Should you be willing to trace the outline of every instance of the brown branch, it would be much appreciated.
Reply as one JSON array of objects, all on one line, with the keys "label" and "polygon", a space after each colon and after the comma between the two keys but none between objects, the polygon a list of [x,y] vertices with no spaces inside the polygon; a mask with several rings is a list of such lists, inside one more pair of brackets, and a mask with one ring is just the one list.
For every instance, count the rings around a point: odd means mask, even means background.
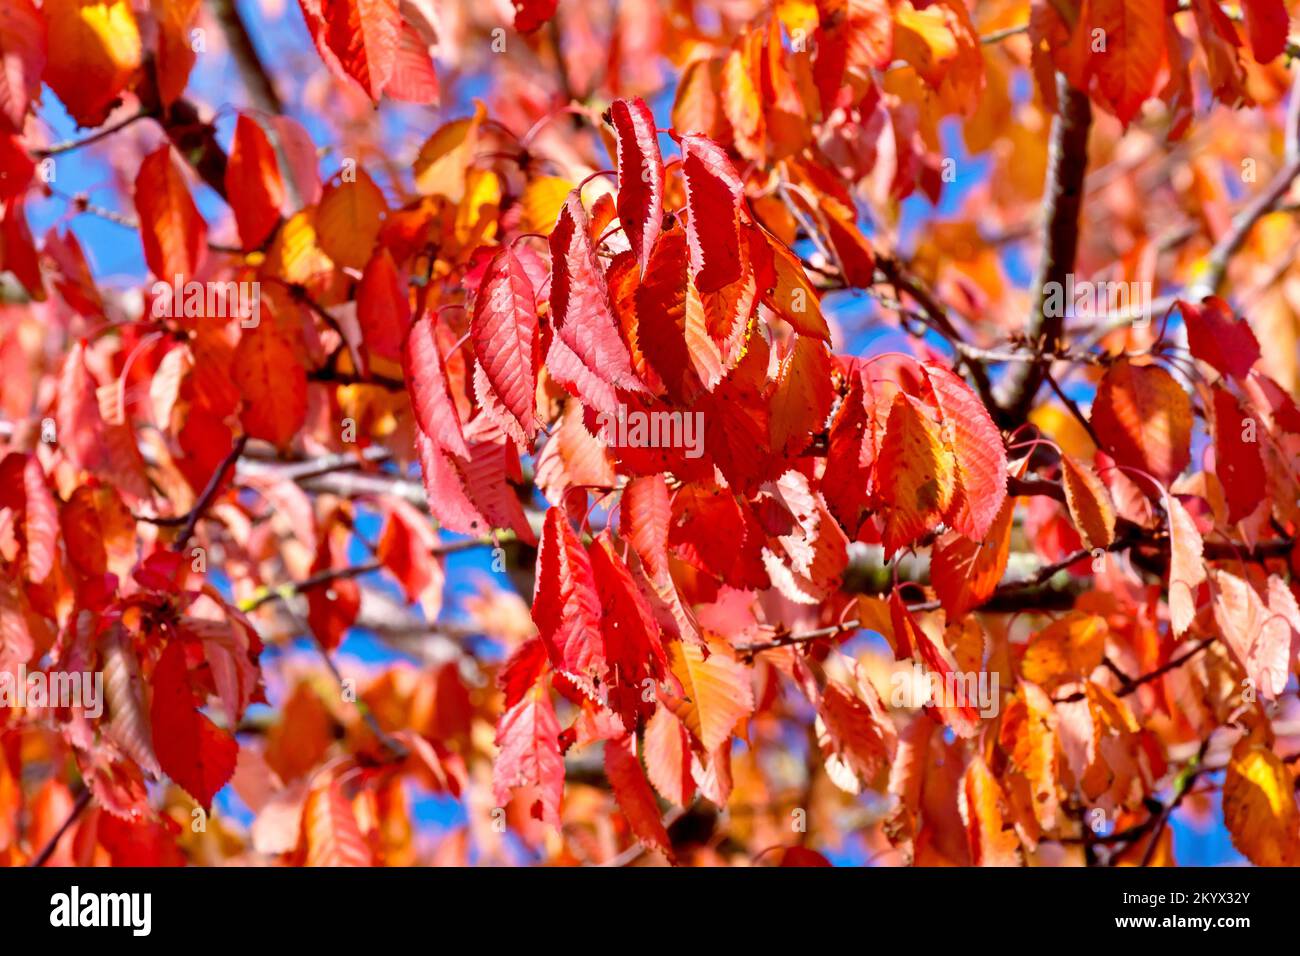
[{"label": "brown branch", "polygon": [[73,151],[97,142],[131,125],[141,119],[154,115],[143,108],[118,122],[104,127],[80,139],[67,140],[47,147],[32,150],[31,154],[34,158],[41,159]]},{"label": "brown branch", "polygon": [[79,793],[68,815],[56,831],[37,854],[27,865],[31,867],[41,867],[51,858],[62,838],[88,806],[91,800],[91,792],[87,787]]},{"label": "brown branch", "polygon": [[242,434],[211,476],[206,486],[189,512],[184,525],[179,535],[172,545],[172,550],[178,553],[183,551],[194,533],[204,513],[218,493],[227,470],[232,468],[242,453],[249,437]]},{"label": "brown branch", "polygon": [[223,200],[227,199],[225,184],[225,176],[228,159],[227,154],[218,141],[216,129],[212,123],[203,121],[196,106],[186,99],[179,99],[166,108],[162,104],[157,86],[156,67],[153,57],[149,57],[143,66],[144,78],[136,90],[142,110],[159,122],[173,145],[202,181],[216,192]]},{"label": "brown branch", "polygon": [[[1191,660],[1210,646],[1217,639],[1212,636],[1201,640],[1187,651],[1153,670],[1136,678],[1129,678],[1117,669],[1112,662],[1102,661],[1110,664],[1109,669],[1117,676],[1121,685],[1116,695],[1121,697],[1130,695],[1144,685],[1160,678]],[[1071,703],[1086,699],[1086,692],[1077,691],[1061,698],[1053,698],[1053,703]]]},{"label": "brown branch", "polygon": [[887,281],[901,294],[906,293],[921,307],[923,319],[949,342],[958,354],[959,364],[965,367],[971,380],[982,400],[992,413],[998,409],[988,372],[978,357],[967,353],[965,340],[953,324],[946,310],[923,285],[912,278],[900,262],[890,256],[877,256],[877,266]]},{"label": "brown branch", "polygon": [[[359,577],[382,570],[386,565],[377,560],[347,567],[326,569],[314,573],[299,581],[286,583],[277,587],[264,589],[253,597],[240,603],[240,611],[250,612],[274,601],[288,600],[305,592],[340,580]],[[442,543],[428,550],[429,555],[446,556],[484,547],[492,547],[515,540],[513,532],[503,532],[496,535]]]},{"label": "brown branch", "polygon": [[252,42],[251,35],[235,0],[215,0],[212,4],[214,14],[224,33],[243,83],[256,106],[270,113],[279,114],[283,112],[283,105],[270,74]]},{"label": "brown branch", "polygon": [[1230,230],[1215,245],[1209,255],[1205,276],[1194,289],[1202,295],[1219,292],[1223,285],[1231,258],[1238,252],[1259,220],[1271,212],[1288,192],[1293,182],[1300,174],[1300,155],[1292,158],[1278,171],[1265,189],[1234,217]]},{"label": "brown branch", "polygon": [[[1040,591],[1057,574],[1078,562],[1092,556],[1097,549],[1083,548],[1040,568],[1028,578],[1001,583],[986,600],[971,610],[990,612],[1018,609],[1028,597],[1039,609],[1046,609],[1045,596]],[[802,632],[779,633],[770,640],[744,643],[734,646],[737,652],[749,658],[760,652],[836,636],[862,627],[860,620],[854,619]],[[1206,559],[1234,559],[1262,561],[1288,554],[1295,545],[1294,539],[1273,539],[1250,547],[1243,542],[1205,542]],[[1117,526],[1118,536],[1102,551],[1117,552],[1148,545],[1154,546],[1162,553],[1169,550],[1169,538],[1154,538],[1151,531],[1129,522],[1122,522]],[[1207,638],[1189,651],[1149,674],[1128,681],[1119,693],[1124,696],[1182,664],[1206,648],[1213,638]],[[1008,494],[1040,494],[1064,501],[1064,492],[1059,484],[1047,481],[1010,478]],[[943,606],[936,600],[908,604],[909,611],[918,612],[936,610]],[[1057,702],[1083,699],[1079,693]],[[1073,594],[1063,592],[1056,596],[1073,600]]]},{"label": "brown branch", "polygon": [[[1060,351],[1065,315],[1046,315],[1046,307],[1050,286],[1064,287],[1067,277],[1074,269],[1087,164],[1087,148],[1092,119],[1091,105],[1086,93],[1074,88],[1062,73],[1057,75],[1059,111],[1053,121],[1049,153],[1049,167],[1045,189],[1043,228],[1043,252],[1037,273],[1032,297],[1033,307],[1026,326],[1026,338],[1040,356],[1050,356]],[[999,410],[1003,428],[1015,427],[1023,421],[1043,379],[1046,361],[1015,368],[1008,380],[1005,400]]]},{"label": "brown branch", "polygon": [[1284,164],[1262,192],[1234,217],[1229,231],[1216,242],[1208,257],[1205,276],[1194,288],[1192,294],[1194,298],[1220,291],[1225,280],[1230,260],[1240,249],[1259,220],[1275,209],[1300,173],[1300,73],[1293,81],[1286,121],[1284,156]]}]

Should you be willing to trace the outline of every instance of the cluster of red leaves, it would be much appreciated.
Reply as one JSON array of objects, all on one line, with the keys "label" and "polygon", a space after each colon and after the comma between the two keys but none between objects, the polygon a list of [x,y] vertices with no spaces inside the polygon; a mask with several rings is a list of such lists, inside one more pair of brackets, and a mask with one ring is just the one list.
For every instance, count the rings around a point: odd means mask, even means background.
[{"label": "cluster of red leaves", "polygon": [[[49,312],[77,336],[5,412],[16,419],[0,469],[0,668],[103,673],[105,708],[27,706],[0,720],[0,852],[9,863],[32,859],[73,808],[61,771],[29,795],[20,782],[30,762],[73,765],[93,803],[60,859],[125,863],[219,857],[233,830],[201,843],[174,793],[161,812],[146,783],[169,777],[204,815],[228,781],[255,815],[248,846],[308,866],[413,860],[405,783],[487,804],[535,850],[577,817],[595,831],[602,807],[565,770],[595,751],[619,821],[603,838],[568,831],[561,862],[635,841],[672,861],[686,856],[668,832],[674,814],[757,790],[736,745],[781,747],[784,717],[812,724],[812,767],[845,793],[875,790],[891,798],[880,832],[907,859],[925,863],[1051,862],[1086,837],[1090,809],[1138,832],[1180,749],[1227,725],[1244,728],[1225,770],[1223,814],[1238,846],[1257,863],[1300,860],[1300,818],[1291,766],[1274,752],[1273,706],[1291,686],[1300,628],[1294,580],[1300,509],[1300,408],[1260,367],[1260,344],[1223,299],[1178,303],[1191,361],[1159,348],[1090,352],[1096,398],[1070,451],[999,420],[984,366],[958,349],[959,372],[927,348],[865,359],[846,353],[822,307],[827,290],[897,287],[898,260],[859,229],[858,195],[886,204],[943,189],[936,123],[949,112],[975,114],[985,82],[984,45],[961,1],[785,4],[685,64],[666,131],[641,97],[616,95],[593,123],[616,167],[584,177],[548,174],[531,134],[517,137],[480,107],[425,140],[398,202],[352,159],[322,183],[311,137],[288,117],[242,111],[226,151],[185,100],[196,3],[158,0],[144,30],[126,0],[11,0],[0,14],[0,263],[31,296],[0,342],[4,370],[30,380],[29,321]],[[345,490],[308,495],[299,482],[390,458],[418,462],[429,517],[389,482],[359,492],[383,517],[373,562],[432,623],[441,610],[447,532],[514,549],[532,569],[531,618],[499,596],[476,619],[508,652],[477,687],[452,663],[383,672],[351,700],[316,674],[281,674],[279,713],[259,724],[248,707],[268,701],[261,635],[296,636],[272,610],[293,600],[326,657],[366,618],[354,556],[359,508]],[[144,261],[155,280],[140,310],[119,323],[70,231],[32,239],[22,205],[39,191],[29,113],[44,81],[81,126],[100,126],[126,97],[162,127],[131,184]],[[1028,4],[1027,63],[1050,110],[1060,75],[1127,126],[1151,98],[1163,100],[1172,138],[1193,118],[1189,45],[1161,3]],[[300,0],[306,27],[329,72],[369,99],[431,103],[439,92],[422,5],[383,0]],[[1281,55],[1288,20],[1281,0],[1244,3],[1244,30],[1208,0],[1190,6],[1213,94],[1232,106],[1250,100],[1246,72]],[[857,631],[876,631],[923,682],[961,688],[964,674],[1000,675],[992,702],[968,692],[885,701],[882,665],[840,647]],[[257,321],[188,300],[183,281],[260,284]],[[611,422],[699,422],[699,443],[623,441]],[[237,247],[217,245],[193,195],[194,174],[229,205]],[[517,2],[515,27],[535,42],[555,3]],[[891,571],[884,586],[854,578],[876,547]],[[1029,579],[1008,574],[1013,552],[1037,560]],[[929,576],[900,581],[902,563],[921,555]],[[1091,589],[1048,587],[1057,571]],[[785,861],[820,860],[800,846]]]}]

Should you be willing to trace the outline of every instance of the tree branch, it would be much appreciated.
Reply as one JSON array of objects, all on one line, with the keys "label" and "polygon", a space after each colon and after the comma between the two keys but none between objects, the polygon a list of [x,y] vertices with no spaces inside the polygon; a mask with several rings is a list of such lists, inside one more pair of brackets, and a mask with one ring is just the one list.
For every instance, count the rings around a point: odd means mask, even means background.
[{"label": "tree branch", "polygon": [[172,551],[179,553],[183,551],[194,533],[201,518],[219,491],[226,471],[232,467],[240,456],[248,440],[248,435],[241,435],[209,479],[208,483],[189,512],[182,530],[172,545]]},{"label": "tree branch", "polygon": [[131,125],[139,120],[153,115],[153,113],[142,108],[135,113],[131,114],[119,122],[105,126],[80,139],[69,140],[54,144],[48,147],[32,150],[31,154],[34,158],[41,159],[73,151],[97,142]]},{"label": "tree branch", "polygon": [[[1040,357],[1050,356],[1060,351],[1065,315],[1047,315],[1046,300],[1053,286],[1063,287],[1075,264],[1087,161],[1087,148],[1092,119],[1091,105],[1086,93],[1075,89],[1062,73],[1057,75],[1059,110],[1053,122],[1049,154],[1049,167],[1045,189],[1043,227],[1043,251],[1032,296],[1033,307],[1026,326],[1026,338]],[[1047,359],[1014,369],[1008,379],[1005,400],[998,409],[1003,428],[1014,427],[1023,421],[1042,381]]]},{"label": "tree branch", "polygon": [[91,800],[91,792],[88,787],[79,793],[68,815],[56,831],[37,854],[27,865],[34,868],[43,866],[52,856],[62,838],[88,806]]},{"label": "tree branch", "polygon": [[252,41],[250,33],[238,7],[237,0],[213,0],[213,13],[224,33],[243,82],[256,106],[270,113],[279,114],[283,112],[283,105],[269,72],[262,61]]}]

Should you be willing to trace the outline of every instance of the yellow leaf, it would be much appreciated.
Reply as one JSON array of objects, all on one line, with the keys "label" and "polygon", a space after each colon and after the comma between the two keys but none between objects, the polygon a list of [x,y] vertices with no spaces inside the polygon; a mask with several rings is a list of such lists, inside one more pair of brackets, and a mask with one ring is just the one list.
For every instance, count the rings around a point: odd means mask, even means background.
[{"label": "yellow leaf", "polygon": [[486,108],[478,101],[474,115],[447,123],[436,131],[422,146],[414,164],[416,189],[424,195],[440,195],[458,204],[464,196],[467,172],[471,167],[478,141],[479,127],[486,115]]},{"label": "yellow leaf", "polygon": [[544,176],[529,181],[520,200],[524,211],[522,229],[526,231],[549,235],[554,226],[561,208],[575,184],[569,180],[560,177]]},{"label": "yellow leaf", "polygon": [[670,645],[670,666],[683,688],[683,699],[669,701],[668,705],[706,750],[711,752],[727,740],[737,722],[753,711],[754,703],[748,669],[736,661],[731,650],[719,642],[710,642],[707,659],[704,649],[697,644],[678,641]]},{"label": "yellow leaf", "polygon": [[1294,866],[1300,863],[1300,811],[1297,807],[1292,770],[1268,748],[1248,737],[1243,737],[1235,747],[1227,767],[1223,788],[1223,805],[1224,819],[1234,844],[1252,863],[1262,866]]},{"label": "yellow leaf", "polygon": [[370,259],[387,207],[383,193],[364,170],[358,169],[353,180],[333,183],[326,188],[317,210],[316,227],[320,248],[341,268],[347,266],[361,271]]},{"label": "yellow leaf", "polygon": [[467,249],[489,240],[496,234],[502,193],[499,177],[491,170],[472,170],[467,177],[466,192],[456,212],[455,235],[461,247]]},{"label": "yellow leaf", "polygon": [[1056,728],[1057,718],[1051,701],[1042,689],[1030,682],[1021,682],[1017,695],[1005,709],[1000,730],[1000,743],[1010,756],[1011,784],[1011,799],[1023,817],[1032,816],[1044,830],[1055,829],[1060,797],[1057,790],[1059,758]]},{"label": "yellow leaf", "polygon": [[1008,828],[1004,813],[1005,797],[996,779],[981,756],[975,755],[962,777],[958,805],[961,818],[965,826],[972,863],[977,866],[1020,866],[1019,841],[1014,830]]},{"label": "yellow leaf", "polygon": [[1063,485],[1070,514],[1076,525],[1082,531],[1086,545],[1090,548],[1107,548],[1114,540],[1115,515],[1108,491],[1092,469],[1067,455],[1062,460]]},{"label": "yellow leaf", "polygon": [[331,272],[332,264],[318,244],[314,217],[311,210],[303,210],[290,218],[277,233],[266,263],[266,272],[280,277],[289,283],[306,284],[318,274]]},{"label": "yellow leaf", "polygon": [[1100,664],[1104,655],[1107,630],[1106,622],[1101,616],[1072,611],[1032,637],[1021,662],[1021,672],[1025,679],[1050,690],[1061,684],[1085,677]]},{"label": "yellow leaf", "polygon": [[48,58],[44,78],[81,127],[98,126],[105,121],[141,60],[141,40],[131,5],[125,0],[46,0],[42,9],[48,28]]},{"label": "yellow leaf", "polygon": [[954,461],[941,440],[938,426],[921,411],[914,400],[900,391],[892,404],[876,468],[877,486],[889,507],[883,537],[885,552],[889,556],[935,527],[951,503],[955,484]]},{"label": "yellow leaf", "polygon": [[1079,421],[1059,404],[1045,403],[1030,411],[1029,422],[1038,427],[1046,437],[1051,438],[1067,455],[1080,460],[1091,460],[1097,448]]}]

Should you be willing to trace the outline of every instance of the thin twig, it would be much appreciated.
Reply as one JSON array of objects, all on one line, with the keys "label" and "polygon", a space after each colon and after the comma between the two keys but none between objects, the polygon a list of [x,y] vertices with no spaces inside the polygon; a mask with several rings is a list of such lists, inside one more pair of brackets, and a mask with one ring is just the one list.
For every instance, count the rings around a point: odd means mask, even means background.
[{"label": "thin twig", "polygon": [[227,470],[233,467],[248,441],[247,434],[240,436],[209,479],[208,483],[190,511],[187,519],[179,535],[172,545],[172,551],[179,553],[184,550],[195,531],[200,520],[221,487],[223,478]]},{"label": "thin twig", "polygon": [[91,800],[91,792],[88,787],[79,793],[68,815],[56,831],[37,854],[27,865],[31,867],[41,867],[52,857],[61,839],[87,807]]},{"label": "thin twig", "polygon": [[50,157],[73,151],[97,142],[119,131],[128,127],[140,119],[153,115],[150,110],[141,109],[118,122],[104,127],[80,139],[71,139],[42,148],[32,150],[31,154],[34,158],[41,159]]}]

